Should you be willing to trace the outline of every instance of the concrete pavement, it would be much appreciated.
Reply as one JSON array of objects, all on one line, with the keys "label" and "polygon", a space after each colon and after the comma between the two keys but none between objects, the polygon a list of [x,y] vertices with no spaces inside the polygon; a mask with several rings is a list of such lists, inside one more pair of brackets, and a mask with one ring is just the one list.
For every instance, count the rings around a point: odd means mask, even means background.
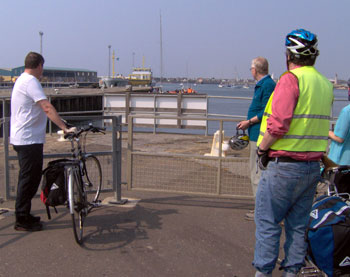
[{"label": "concrete pavement", "polygon": [[[44,230],[40,232],[18,232],[13,229],[14,216],[6,216],[0,220],[0,276],[56,276],[60,275],[71,276],[201,276],[253,276],[255,271],[251,265],[254,249],[254,222],[244,220],[245,213],[253,208],[253,201],[244,199],[229,199],[179,195],[150,192],[127,191],[123,193],[123,198],[141,199],[136,205],[122,206],[103,206],[92,211],[88,216],[85,223],[85,240],[82,248],[75,243],[71,226],[71,219],[67,209],[61,206],[58,214],[52,213],[52,220],[48,221],[45,208],[38,198],[33,200],[33,214],[41,216],[44,223]],[[0,207],[14,208],[14,201],[5,201]],[[113,196],[113,194],[102,194],[102,199]]]}]

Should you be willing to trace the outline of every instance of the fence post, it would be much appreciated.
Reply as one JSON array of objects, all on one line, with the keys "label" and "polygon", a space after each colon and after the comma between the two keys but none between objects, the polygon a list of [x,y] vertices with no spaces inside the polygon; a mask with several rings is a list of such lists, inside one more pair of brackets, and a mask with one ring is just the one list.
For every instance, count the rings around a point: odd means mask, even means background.
[{"label": "fence post", "polygon": [[9,118],[4,118],[4,123],[3,128],[4,128],[3,132],[4,136],[3,138],[4,146],[4,158],[5,184],[5,200],[8,200],[10,197],[10,187],[9,168],[9,139],[8,141],[9,133]]},{"label": "fence post", "polygon": [[156,105],[157,107],[156,102],[157,104],[156,94],[154,94],[153,97],[154,101],[153,99],[154,110],[153,108],[154,116],[155,116],[154,119],[154,123],[153,134],[156,134],[156,130],[157,118],[156,120],[157,113],[157,109]]},{"label": "fence post", "polygon": [[133,153],[133,117],[131,116],[129,116],[128,125],[128,138],[127,157],[127,181],[128,189],[131,190],[132,188],[132,172],[133,156],[132,151]]},{"label": "fence post", "polygon": [[122,150],[122,146],[121,141],[122,143],[121,121],[121,116],[117,116],[119,117],[113,117],[112,120],[112,149],[113,171],[113,189],[115,193],[115,198],[113,201],[109,201],[110,204],[124,204],[129,200],[127,199],[122,199],[121,196],[121,174],[122,156],[121,158]]},{"label": "fence post", "polygon": [[207,94],[206,97],[206,111],[205,115],[206,119],[206,123],[205,136],[208,136],[208,127],[209,129],[208,124],[208,111],[209,99]]},{"label": "fence post", "polygon": [[[52,137],[52,124],[51,120],[48,120],[49,128],[49,133]],[[52,104],[52,99],[51,94],[48,98],[50,99],[48,99],[51,104]]]},{"label": "fence post", "polygon": [[2,124],[3,130],[2,134],[3,136],[3,142],[4,144],[5,130],[4,132],[5,125],[6,111],[5,113],[6,105],[6,99],[2,99],[2,122],[3,126]]},{"label": "fence post", "polygon": [[128,124],[128,117],[130,113],[130,99],[131,93],[130,91],[126,91],[125,94],[125,123]]},{"label": "fence post", "polygon": [[177,128],[181,129],[182,127],[182,123],[181,119],[178,118],[182,116],[182,93],[178,93],[177,96],[177,118],[178,116],[177,121]]},{"label": "fence post", "polygon": [[221,193],[221,183],[222,175],[221,177],[222,171],[221,173],[222,165],[222,147],[223,139],[224,139],[222,135],[223,131],[223,120],[220,119],[219,137],[219,147],[218,164],[217,182],[217,194],[220,195]]}]

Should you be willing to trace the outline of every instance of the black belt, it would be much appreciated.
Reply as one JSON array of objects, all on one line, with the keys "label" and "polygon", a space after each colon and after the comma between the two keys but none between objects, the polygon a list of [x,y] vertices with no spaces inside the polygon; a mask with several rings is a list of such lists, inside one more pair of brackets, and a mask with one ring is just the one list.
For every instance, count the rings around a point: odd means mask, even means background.
[{"label": "black belt", "polygon": [[307,162],[309,161],[301,160],[296,160],[292,158],[286,156],[282,156],[280,157],[276,157],[270,158],[270,161],[283,162],[287,162],[291,163],[296,162]]}]

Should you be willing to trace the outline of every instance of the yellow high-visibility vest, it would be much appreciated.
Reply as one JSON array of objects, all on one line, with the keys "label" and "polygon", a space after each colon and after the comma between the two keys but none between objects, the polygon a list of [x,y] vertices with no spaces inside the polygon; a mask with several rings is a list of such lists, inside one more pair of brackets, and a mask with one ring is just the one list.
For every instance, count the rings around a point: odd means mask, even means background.
[{"label": "yellow high-visibility vest", "polygon": [[[280,150],[300,152],[307,152],[311,151],[320,152],[326,151],[328,143],[328,134],[330,123],[330,118],[333,99],[333,85],[321,74],[312,66],[303,66],[290,71],[298,78],[299,91],[300,91],[298,102],[295,108],[289,130],[282,138],[278,140],[269,148],[273,150]],[[273,92],[267,104],[263,116],[257,145],[260,145],[267,128],[267,119],[272,113],[272,101],[274,93]]]}]

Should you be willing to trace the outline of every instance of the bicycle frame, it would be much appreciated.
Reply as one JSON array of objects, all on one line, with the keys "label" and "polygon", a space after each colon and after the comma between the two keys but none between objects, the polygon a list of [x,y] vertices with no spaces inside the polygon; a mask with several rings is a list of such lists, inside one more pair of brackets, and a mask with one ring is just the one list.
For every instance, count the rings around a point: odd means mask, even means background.
[{"label": "bicycle frame", "polygon": [[85,159],[93,155],[91,154],[87,154],[85,150],[85,144],[86,140],[87,132],[86,132],[83,137],[83,143],[81,143],[81,141],[80,137],[75,137],[71,139],[70,138],[71,148],[71,154],[73,159],[79,161],[80,161],[80,166],[81,172],[80,170],[81,176],[87,175],[86,174],[86,172]]},{"label": "bicycle frame", "polygon": [[[69,203],[73,203],[73,182],[74,180],[77,181],[77,182],[82,189],[83,192],[82,180],[81,182],[80,172],[79,174],[80,169],[79,165],[75,164],[74,166],[73,162],[71,165],[66,166],[68,182],[67,181],[68,187],[68,193]],[[71,205],[69,205],[70,213],[73,214],[74,210],[73,211],[74,207]]]}]

